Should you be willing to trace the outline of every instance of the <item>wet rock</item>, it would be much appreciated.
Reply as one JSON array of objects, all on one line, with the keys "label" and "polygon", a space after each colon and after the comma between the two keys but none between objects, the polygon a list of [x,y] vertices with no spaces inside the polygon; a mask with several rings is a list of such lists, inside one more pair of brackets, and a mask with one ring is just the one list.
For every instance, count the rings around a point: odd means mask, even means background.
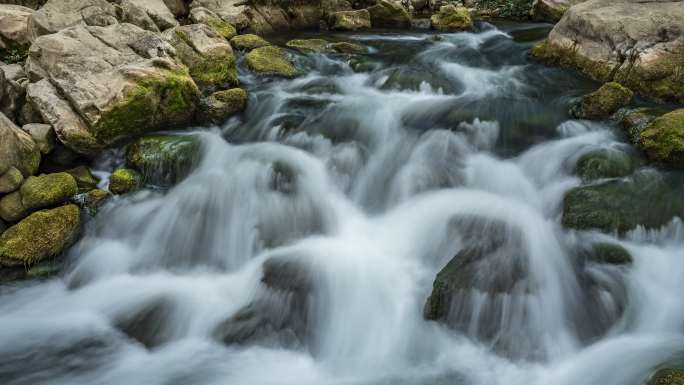
[{"label": "wet rock", "polygon": [[387,0],[379,0],[376,4],[368,8],[371,18],[371,23],[374,28],[394,28],[401,29],[410,28],[411,24],[411,18],[406,9],[400,4]]},{"label": "wet rock", "polygon": [[12,167],[0,176],[0,194],[9,193],[17,190],[21,185],[24,179],[21,171],[14,167]]},{"label": "wet rock", "polygon": [[439,8],[439,12],[433,15],[430,20],[431,22],[431,27],[436,30],[444,32],[467,31],[473,29],[473,22],[467,8],[463,7],[457,7],[453,5],[446,5]]},{"label": "wet rock", "polygon": [[122,139],[160,128],[168,128],[191,122],[199,99],[198,88],[183,65],[175,62],[172,58],[175,52],[172,46],[155,34],[130,24],[118,24],[105,27],[76,26],[50,35],[40,37],[33,43],[27,67],[34,78],[50,77],[28,85],[27,98],[40,113],[44,121],[52,125],[60,141],[77,152],[85,154],[93,154]]},{"label": "wet rock", "polygon": [[[162,186],[169,186],[178,182],[187,176],[200,159],[201,143],[198,137],[193,135],[152,135],[139,138],[129,145],[126,156],[127,166],[137,170],[142,174],[142,182]],[[115,193],[112,189],[110,184],[110,190]]]},{"label": "wet rock", "polygon": [[679,385],[684,384],[684,369],[678,368],[663,368],[657,370],[650,378],[647,385]]},{"label": "wet rock", "polygon": [[35,10],[18,5],[0,4],[0,58],[4,57],[9,50],[28,45],[29,44],[28,25],[29,18]]},{"label": "wet rock", "polygon": [[562,222],[564,226],[579,230],[597,229],[606,232],[616,232],[621,234],[640,225],[646,228],[658,228],[666,224],[675,217],[684,218],[684,196],[682,192],[672,187],[668,181],[652,171],[636,172],[632,177],[625,179],[612,180],[596,184],[580,186],[569,191],[564,197]]},{"label": "wet rock", "polygon": [[286,46],[293,49],[305,54],[310,53],[320,53],[329,51],[329,42],[323,39],[295,39],[287,42]]},{"label": "wet rock", "polygon": [[331,29],[341,31],[357,31],[371,28],[371,16],[368,10],[364,9],[359,10],[354,10],[334,12],[331,16]]},{"label": "wet rock", "polygon": [[0,218],[7,222],[15,222],[25,217],[30,211],[23,206],[21,194],[18,190],[2,197],[0,200]]},{"label": "wet rock", "polygon": [[641,132],[639,140],[639,146],[645,153],[649,160],[667,165],[671,167],[684,168],[684,109],[678,109],[657,118]]},{"label": "wet rock", "polygon": [[208,26],[221,36],[229,40],[237,35],[237,31],[235,27],[221,18],[213,12],[205,8],[200,7],[198,8],[193,8],[190,14],[190,20],[194,23],[204,24]]},{"label": "wet rock", "polygon": [[34,174],[37,170],[39,166],[41,158],[40,151],[30,135],[19,128],[10,120],[4,114],[0,113],[0,173],[4,174],[8,170],[13,167],[17,168],[26,177]]},{"label": "wet rock", "polygon": [[365,54],[369,52],[365,47],[360,45],[347,42],[339,42],[330,44],[330,48],[334,51],[340,53],[353,55],[358,54]]},{"label": "wet rock", "polygon": [[567,10],[572,6],[587,0],[535,0],[532,5],[531,13],[530,14],[533,20],[555,23],[559,21]]},{"label": "wet rock", "polygon": [[28,26],[29,33],[32,41],[40,36],[55,33],[67,28],[78,25],[93,26],[106,26],[118,23],[116,6],[104,0],[48,0],[45,5],[31,15]]},{"label": "wet rock", "polygon": [[622,126],[629,139],[633,144],[638,145],[641,134],[656,118],[664,114],[661,110],[647,107],[638,108],[624,111],[620,120]]},{"label": "wet rock", "polygon": [[245,58],[246,65],[254,72],[261,75],[285,77],[288,78],[293,78],[298,72],[288,57],[285,51],[280,48],[272,46],[265,46],[253,50],[246,55]]},{"label": "wet rock", "polygon": [[54,149],[55,143],[55,136],[54,131],[50,125],[46,124],[34,123],[29,124],[25,124],[21,129],[30,134],[30,135],[38,147],[38,148],[42,154],[48,154]]},{"label": "wet rock", "polygon": [[170,340],[170,336],[169,330],[166,326],[173,310],[173,305],[169,300],[160,299],[143,304],[119,316],[113,320],[114,326],[120,330],[130,338],[140,343],[149,349],[159,346]]},{"label": "wet rock", "polygon": [[238,84],[236,61],[230,44],[212,28],[203,24],[192,24],[174,28],[165,32],[163,36],[175,48],[177,57],[189,68],[190,75],[201,89],[224,89]]},{"label": "wet rock", "polygon": [[232,47],[238,50],[245,51],[250,51],[254,49],[271,45],[269,42],[258,36],[253,34],[245,34],[236,36],[229,41]]},{"label": "wet rock", "polygon": [[111,197],[111,194],[104,190],[96,188],[84,194],[82,202],[84,208],[91,210],[92,215],[93,211],[100,207],[105,201]]},{"label": "wet rock", "polygon": [[585,181],[590,181],[605,178],[616,178],[628,176],[644,163],[634,154],[615,148],[602,148],[590,152],[580,157],[577,162],[575,172],[580,177]]},{"label": "wet rock", "polygon": [[66,201],[78,193],[78,187],[76,181],[72,175],[64,172],[42,175],[35,177],[28,177],[20,189],[23,206],[29,210],[33,210],[52,206]]},{"label": "wet rock", "polygon": [[679,2],[658,1],[640,2],[625,0],[590,0],[571,7],[549,35],[547,41],[536,46],[532,51],[532,55],[549,63],[577,68],[597,81],[606,82],[615,81],[640,94],[658,101],[684,102],[684,79],[681,75],[681,64],[684,60],[684,31],[681,27],[681,21],[684,17],[684,9]]},{"label": "wet rock", "polygon": [[230,117],[242,111],[246,108],[248,97],[247,92],[240,88],[234,88],[229,90],[217,91],[202,101],[199,114],[199,120],[205,124],[210,124],[217,125],[223,123]]},{"label": "wet rock", "polygon": [[77,167],[64,171],[71,175],[75,180],[77,184],[78,188],[78,193],[83,193],[96,189],[100,179],[93,175],[88,167],[84,166],[77,166]]},{"label": "wet rock", "polygon": [[142,176],[137,171],[129,169],[117,169],[111,174],[109,182],[109,190],[114,194],[119,195],[128,193],[138,189],[140,187],[142,180]]},{"label": "wet rock", "polygon": [[619,109],[630,104],[634,96],[632,91],[615,82],[610,82],[603,85],[596,91],[581,98],[577,104],[572,107],[570,113],[575,117],[581,119],[603,119],[609,117]]},{"label": "wet rock", "polygon": [[588,261],[601,264],[618,265],[624,265],[631,264],[633,260],[628,251],[621,246],[617,244],[605,242],[593,244],[589,250],[585,250],[582,254]]},{"label": "wet rock", "polygon": [[80,225],[80,212],[77,206],[72,204],[52,209],[39,211],[32,214],[0,235],[0,263],[4,265],[20,265],[29,266],[47,258],[57,256],[74,240]]}]

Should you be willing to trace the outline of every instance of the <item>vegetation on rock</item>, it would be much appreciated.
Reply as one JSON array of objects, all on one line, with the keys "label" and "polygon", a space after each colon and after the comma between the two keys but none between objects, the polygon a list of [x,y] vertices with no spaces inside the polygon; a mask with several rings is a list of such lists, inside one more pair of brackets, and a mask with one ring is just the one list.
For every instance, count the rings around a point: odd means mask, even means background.
[{"label": "vegetation on rock", "polygon": [[252,34],[245,34],[233,37],[230,41],[231,46],[235,49],[243,51],[250,51],[254,49],[271,45],[269,42],[259,36]]},{"label": "vegetation on rock", "polygon": [[73,176],[66,172],[56,173],[29,177],[20,188],[22,200],[22,204],[26,209],[31,210],[52,206],[66,201],[78,193],[78,187],[76,181]]},{"label": "vegetation on rock", "polygon": [[202,101],[199,114],[199,120],[205,124],[219,124],[223,122],[231,116],[242,111],[246,108],[248,97],[247,92],[240,88],[235,88],[227,90],[218,91],[210,95],[209,97]]},{"label": "vegetation on rock", "polygon": [[129,169],[116,169],[111,175],[109,181],[109,190],[114,194],[119,195],[129,193],[139,188],[142,181],[142,177],[137,171]]},{"label": "vegetation on rock", "polygon": [[662,116],[654,120],[640,135],[639,144],[650,160],[664,164],[673,167],[684,168],[684,109],[678,109]]},{"label": "vegetation on rock", "polygon": [[571,114],[575,117],[581,119],[601,119],[606,118],[615,113],[618,109],[626,106],[630,104],[634,96],[632,91],[615,82],[610,82],[603,85],[596,91],[581,98],[579,102],[571,108]]},{"label": "vegetation on rock", "polygon": [[[127,166],[139,171],[142,175],[142,182],[162,186],[168,186],[176,183],[186,176],[198,162],[200,158],[201,141],[197,135],[151,135],[137,139],[129,145],[126,156],[126,162]],[[118,193],[112,189],[110,185],[110,191]]]},{"label": "vegetation on rock", "polygon": [[272,46],[265,46],[253,50],[246,55],[245,58],[246,65],[253,71],[259,74],[264,75],[277,76],[291,78],[297,74],[297,70],[287,56],[286,52],[280,48]]},{"label": "vegetation on rock", "polygon": [[604,148],[592,151],[580,157],[577,162],[575,172],[579,176],[585,181],[590,181],[605,178],[615,178],[628,176],[644,163],[635,155],[619,149],[609,148]]},{"label": "vegetation on rock", "polygon": [[430,20],[432,28],[443,32],[450,32],[471,30],[473,27],[473,22],[467,8],[463,7],[458,7],[451,5],[445,5],[440,8],[439,12],[433,15]]}]

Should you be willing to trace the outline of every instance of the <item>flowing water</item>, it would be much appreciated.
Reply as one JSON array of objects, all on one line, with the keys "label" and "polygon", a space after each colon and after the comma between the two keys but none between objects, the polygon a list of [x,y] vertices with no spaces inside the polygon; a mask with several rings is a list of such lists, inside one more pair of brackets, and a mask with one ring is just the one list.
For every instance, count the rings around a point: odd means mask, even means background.
[{"label": "flowing water", "polygon": [[[539,25],[484,26],[476,33],[441,34],[389,33],[337,36],[368,47],[370,54],[351,64],[345,54],[298,55],[297,61],[308,74],[297,79],[269,81],[240,73],[252,96],[247,113],[219,127],[197,129],[202,142],[202,159],[188,177],[171,189],[149,189],[110,201],[87,225],[82,240],[71,249],[60,277],[0,286],[0,383],[7,385],[111,385],[288,384],[639,385],[659,365],[684,354],[684,228],[678,220],[658,231],[635,230],[620,238],[593,232],[575,233],[560,226],[563,192],[582,183],[572,172],[578,157],[594,149],[628,146],[615,124],[570,120],[565,111],[571,99],[597,87],[574,73],[529,62],[526,54],[539,32]],[[501,285],[517,269],[525,277],[496,295],[475,288],[466,292],[453,317],[459,328],[424,319],[424,308],[436,274],[462,249],[468,232],[480,239],[504,237],[504,256],[476,272],[484,285]],[[631,253],[635,262],[629,266],[579,265],[573,259],[578,246],[595,239],[617,241]]]}]

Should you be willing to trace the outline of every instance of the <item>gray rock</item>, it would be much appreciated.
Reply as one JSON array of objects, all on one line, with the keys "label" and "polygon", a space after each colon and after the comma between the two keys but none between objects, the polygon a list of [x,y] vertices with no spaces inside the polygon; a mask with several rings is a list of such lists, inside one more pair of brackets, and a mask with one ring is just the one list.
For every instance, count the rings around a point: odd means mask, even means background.
[{"label": "gray rock", "polygon": [[164,0],[126,0],[130,3],[144,10],[147,14],[155,23],[158,28],[162,31],[179,25],[179,24],[174,15],[167,6]]},{"label": "gray rock", "polygon": [[0,175],[0,193],[9,193],[17,190],[21,185],[24,179],[22,173],[16,167],[12,167],[4,173]]},{"label": "gray rock", "polygon": [[567,10],[572,6],[587,0],[535,0],[532,5],[532,8],[530,14],[533,20],[539,21],[552,22],[554,23],[559,21]]},{"label": "gray rock", "polygon": [[76,25],[99,26],[105,26],[118,23],[116,6],[104,0],[48,0],[46,4],[30,16],[28,29],[31,40],[34,40],[40,36],[57,32]]},{"label": "gray rock", "polygon": [[14,167],[21,171],[24,177],[32,175],[36,172],[40,163],[41,156],[37,146],[29,134],[19,128],[3,114],[0,112],[0,173],[6,173],[10,168]]},{"label": "gray rock", "polygon": [[0,72],[3,72],[4,82],[0,81],[0,85],[5,89],[0,91],[0,95],[4,94],[4,98],[0,98],[0,112],[4,113],[8,118],[14,119],[20,111],[20,109],[24,101],[26,89],[28,83],[28,79],[21,65],[17,64],[9,64],[0,66]]},{"label": "gray rock", "polygon": [[54,131],[50,125],[37,123],[23,125],[22,129],[30,134],[32,138],[37,145],[42,154],[46,154],[50,153],[53,149],[55,144],[55,136]]},{"label": "gray rock", "polygon": [[16,191],[2,197],[0,200],[0,218],[7,222],[15,222],[25,217],[30,212],[23,205],[20,191]]}]

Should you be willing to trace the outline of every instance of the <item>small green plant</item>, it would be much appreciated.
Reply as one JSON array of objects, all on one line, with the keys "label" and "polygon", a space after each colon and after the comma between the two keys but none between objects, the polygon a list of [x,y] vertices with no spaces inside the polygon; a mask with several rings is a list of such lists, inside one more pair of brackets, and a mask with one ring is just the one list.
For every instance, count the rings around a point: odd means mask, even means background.
[{"label": "small green plant", "polygon": [[519,18],[521,19],[529,17],[530,11],[532,6],[533,0],[478,0],[477,4],[478,8],[493,10],[498,9],[499,11],[498,16],[509,18]]},{"label": "small green plant", "polygon": [[7,64],[12,64],[21,63],[25,62],[26,58],[28,57],[29,45],[19,45],[16,46],[0,49],[0,61],[1,61]]}]

